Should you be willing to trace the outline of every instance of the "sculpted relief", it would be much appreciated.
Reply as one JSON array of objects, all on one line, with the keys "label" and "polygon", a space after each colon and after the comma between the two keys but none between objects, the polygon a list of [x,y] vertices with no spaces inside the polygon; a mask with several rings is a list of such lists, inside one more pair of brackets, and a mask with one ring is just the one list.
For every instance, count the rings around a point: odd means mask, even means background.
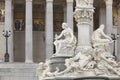
[{"label": "sculpted relief", "polygon": [[91,5],[93,2],[93,0],[76,0],[76,7],[82,7],[85,6],[83,7],[87,6],[86,7]]}]

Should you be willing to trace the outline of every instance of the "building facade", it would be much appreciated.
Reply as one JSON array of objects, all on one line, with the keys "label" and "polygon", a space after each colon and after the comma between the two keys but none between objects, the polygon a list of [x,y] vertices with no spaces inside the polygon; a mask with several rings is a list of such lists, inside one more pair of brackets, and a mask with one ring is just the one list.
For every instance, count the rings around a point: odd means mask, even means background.
[{"label": "building facade", "polygon": [[[53,43],[54,39],[54,34],[58,33],[62,30],[61,27],[62,22],[67,22],[70,27],[72,28],[75,33],[75,34],[77,38],[77,30],[76,23],[73,17],[73,11],[75,10],[75,6],[76,4],[74,0],[0,0],[0,55],[1,61],[4,62],[4,56],[6,48],[5,43],[5,39],[2,31],[5,30],[11,31],[10,34],[11,34],[9,38],[8,39],[8,52],[10,56],[10,62],[17,62],[34,63],[42,61],[45,61],[45,59],[49,59],[52,55],[55,52]],[[105,26],[105,31],[109,36],[113,36],[110,34],[114,34],[116,39],[118,33],[119,35],[120,33],[120,0],[94,0],[93,5],[95,9],[95,11],[93,15],[93,20],[91,20],[91,29],[90,34],[102,24],[106,25]],[[119,61],[120,55],[120,47],[119,49],[120,43],[120,38],[117,38],[116,42],[115,43],[115,50],[113,44],[111,50],[113,54],[114,51]]]}]

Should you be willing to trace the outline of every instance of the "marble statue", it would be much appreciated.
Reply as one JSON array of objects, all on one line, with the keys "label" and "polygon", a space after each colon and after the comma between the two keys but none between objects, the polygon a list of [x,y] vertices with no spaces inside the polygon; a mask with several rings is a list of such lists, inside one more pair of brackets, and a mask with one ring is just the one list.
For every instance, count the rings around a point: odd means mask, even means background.
[{"label": "marble statue", "polygon": [[119,72],[120,66],[115,60],[115,57],[113,55],[112,56],[110,52],[107,52],[103,50],[99,51],[101,50],[95,50],[95,56],[94,54],[95,60],[97,63],[96,62],[96,67],[94,69],[96,73],[97,76],[104,75],[111,76],[109,75],[114,76],[116,76],[114,75],[120,76],[120,70]]},{"label": "marble statue", "polygon": [[[71,28],[68,27],[67,23],[62,23],[62,26],[63,30],[60,35],[57,35],[56,33],[55,37],[54,46],[55,44],[56,51],[55,55],[63,54],[61,55],[65,54],[69,55],[68,52],[70,51],[71,53],[73,51],[76,46],[76,39],[74,35],[73,34],[73,30],[72,32]],[[64,52],[63,53],[63,51],[64,51]],[[72,50],[72,51],[71,51],[71,50]]]},{"label": "marble statue", "polygon": [[[95,76],[111,76],[115,77],[115,76],[119,77],[120,75],[120,65],[115,61],[115,57],[112,55],[111,54],[108,50],[104,50],[105,47],[103,47],[107,45],[105,44],[111,43],[112,39],[103,32],[104,26],[105,25],[101,25],[97,30],[93,32],[92,39],[92,41],[96,43],[93,43],[94,47],[95,48],[91,51],[90,49],[85,48],[81,50],[82,51],[78,53],[73,57],[65,60],[65,63],[66,69],[63,71],[56,73],[56,76],[64,76],[62,75],[67,76],[71,76],[75,75],[74,76],[78,75],[78,76],[82,75],[82,77],[85,76],[90,76],[87,74],[91,71],[90,75]],[[106,39],[102,39],[101,36],[104,36],[105,38]],[[98,46],[101,46],[102,44],[102,48]]]},{"label": "marble statue", "polygon": [[[113,42],[114,41],[110,38],[112,37],[110,37],[103,32],[104,28],[104,25],[102,25],[104,24],[100,25],[100,27],[96,30],[93,32],[92,37],[92,41],[93,47],[98,47],[101,48],[99,47],[106,49],[104,50],[108,50],[108,48],[109,44]],[[103,37],[105,38],[102,38]]]},{"label": "marble statue", "polygon": [[[115,61],[114,56],[113,56],[109,53],[106,52],[102,50],[103,51],[95,50],[97,51],[92,54],[89,54],[88,51],[90,50],[85,50],[85,51],[78,53],[72,58],[66,59],[65,62],[66,69],[64,71],[56,73],[56,76],[74,76],[72,75],[77,76],[75,75],[80,76],[81,74],[83,78],[85,76],[89,76],[88,74],[90,70],[93,73],[89,73],[93,76],[104,76],[109,77],[107,76],[117,77],[115,76],[120,77],[120,65]],[[96,56],[97,55],[99,56]]]},{"label": "marble statue", "polygon": [[[60,71],[58,67],[56,67],[56,71],[52,72],[50,70],[50,60],[48,60],[44,63],[39,63],[39,65],[37,69],[37,75],[39,79],[40,80],[47,79],[45,78],[62,77],[66,77],[70,76],[75,77],[83,77],[92,76],[99,77],[97,76],[112,77],[120,77],[120,64],[119,64],[115,61],[115,57],[108,51],[110,50],[106,50],[103,48],[106,48],[106,44],[109,48],[109,46],[108,44],[112,42],[112,39],[103,32],[104,26],[105,25],[101,25],[97,30],[93,32],[92,39],[93,44],[91,44],[95,47],[90,49],[86,48],[81,48],[83,49],[79,51],[81,52],[76,53],[73,57],[66,59],[65,62],[66,69],[62,71]],[[69,44],[67,42],[69,42],[70,45],[70,40],[72,44],[72,40],[73,41],[70,36],[72,35],[74,39],[74,35],[70,33],[72,33],[71,28],[70,31],[66,24],[67,23],[63,23],[62,25],[64,30],[63,30],[61,34],[58,36],[56,37],[56,41],[58,40],[58,42],[54,42],[54,44],[58,45],[58,47],[60,43],[61,45],[62,48],[64,43],[65,45]],[[69,40],[67,39],[61,39],[62,36],[59,36],[61,35],[65,35],[63,36],[68,35],[66,36],[70,39]],[[68,29],[68,30],[65,30],[67,27]],[[100,37],[105,37],[105,39]],[[67,32],[69,33],[66,33]],[[60,42],[59,41],[60,39]]]},{"label": "marble statue", "polygon": [[50,72],[50,60],[46,60],[46,62],[45,63],[41,62],[40,62],[38,67],[37,70],[37,75],[39,79],[40,80],[41,80],[46,77],[51,77],[55,76],[56,72],[57,74],[59,70],[57,67],[55,72]]},{"label": "marble statue", "polygon": [[91,62],[93,57],[89,54],[88,53],[89,50],[86,50],[86,49],[82,52],[80,52],[76,54],[73,58],[67,59],[66,58],[65,63],[66,69],[63,71],[58,73],[58,75],[62,75],[65,74],[63,75],[67,74],[81,71],[85,70],[91,67],[90,64],[93,64],[92,68],[94,66],[93,62]]},{"label": "marble statue", "polygon": [[[101,77],[99,76],[106,77],[115,77],[120,78],[120,64],[115,61],[115,57],[110,53],[109,48],[109,44],[113,42],[113,41],[109,36],[104,33],[104,27],[103,23],[98,29],[93,32],[91,39],[92,43],[89,43],[90,48],[88,48],[87,44],[84,43],[82,49],[81,47],[79,48],[79,46],[82,46],[79,43],[83,41],[81,40],[88,39],[88,40],[89,41],[85,40],[86,43],[91,41],[89,39],[89,34],[87,34],[83,32],[82,35],[78,36],[78,41],[78,45],[76,46],[77,41],[73,33],[73,32],[66,23],[62,23],[62,26],[63,30],[60,34],[60,35],[55,34],[55,39],[54,43],[56,50],[55,56],[51,56],[55,58],[56,59],[50,59],[51,61],[51,65],[52,65],[52,61],[57,63],[59,65],[59,67],[55,65],[56,71],[52,72],[50,70],[50,62],[48,61],[47,61],[44,63],[40,63],[38,68],[37,71],[39,72],[37,72],[39,79],[39,80],[44,79],[46,78],[51,79],[51,77],[58,78],[62,79],[66,77],[72,78],[91,77]],[[90,22],[93,17],[94,16],[90,17],[92,14],[93,16],[93,5],[90,4],[94,1],[92,0],[76,0],[76,9],[74,15],[75,18],[78,23],[78,34],[80,31],[82,32],[83,27],[88,27],[84,29],[88,29],[87,31],[89,32],[89,26]],[[65,64],[63,59],[63,61],[63,65],[60,66],[61,63],[58,63],[60,61],[61,57],[66,57],[66,55],[72,54],[70,53],[75,54],[71,56],[67,56],[67,58],[63,58],[65,59]],[[60,70],[60,67],[67,67],[63,70]],[[75,51],[78,49],[79,52]],[[82,37],[82,39],[79,38]],[[58,62],[57,60],[58,58]]]}]

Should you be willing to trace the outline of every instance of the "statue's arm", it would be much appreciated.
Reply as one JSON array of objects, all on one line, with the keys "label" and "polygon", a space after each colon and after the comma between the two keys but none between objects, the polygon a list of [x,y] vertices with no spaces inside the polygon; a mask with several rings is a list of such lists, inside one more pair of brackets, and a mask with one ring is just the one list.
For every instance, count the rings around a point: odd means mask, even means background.
[{"label": "statue's arm", "polygon": [[74,39],[73,31],[72,30],[70,31],[71,39],[70,43],[72,43]]},{"label": "statue's arm", "polygon": [[102,36],[112,41],[112,39],[102,31],[101,30],[101,34],[104,35]]},{"label": "statue's arm", "polygon": [[56,39],[59,39],[63,36],[64,32],[63,30],[61,33],[61,34],[56,37]]}]

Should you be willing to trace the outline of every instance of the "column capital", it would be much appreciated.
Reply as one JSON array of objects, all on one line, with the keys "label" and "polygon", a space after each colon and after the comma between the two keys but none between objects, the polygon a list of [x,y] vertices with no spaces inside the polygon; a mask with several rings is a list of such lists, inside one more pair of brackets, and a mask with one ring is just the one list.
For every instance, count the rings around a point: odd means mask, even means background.
[{"label": "column capital", "polygon": [[108,5],[112,5],[113,4],[113,0],[104,0],[107,6]]},{"label": "column capital", "polygon": [[26,2],[32,2],[34,0],[26,0]]},{"label": "column capital", "polygon": [[53,0],[46,0],[46,2],[53,2]]},{"label": "column capital", "polygon": [[74,0],[66,0],[67,3],[73,3]]}]

